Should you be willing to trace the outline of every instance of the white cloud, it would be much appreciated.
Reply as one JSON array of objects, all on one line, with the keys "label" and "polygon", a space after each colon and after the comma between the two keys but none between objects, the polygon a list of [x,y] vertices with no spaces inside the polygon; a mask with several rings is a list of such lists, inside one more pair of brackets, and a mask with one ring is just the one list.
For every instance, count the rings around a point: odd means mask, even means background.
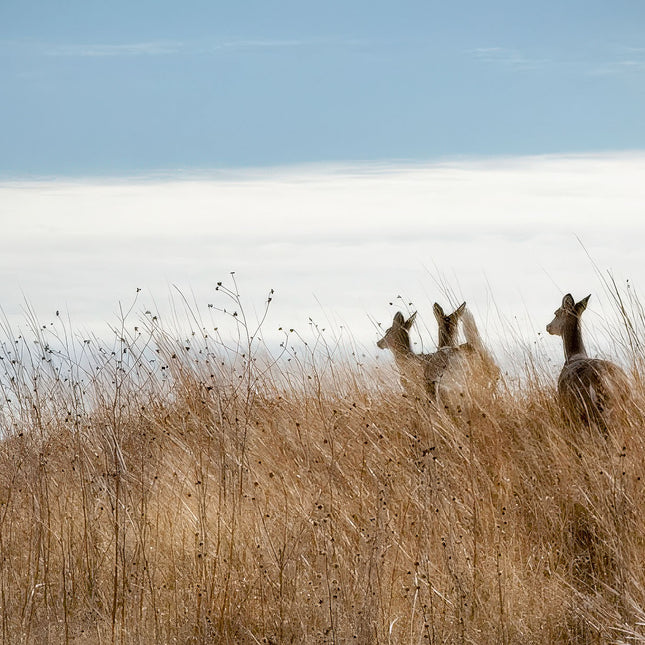
[{"label": "white cloud", "polygon": [[46,53],[52,56],[108,57],[125,56],[136,56],[145,55],[150,56],[174,54],[182,51],[183,46],[180,42],[166,41],[152,41],[148,42],[117,44],[79,44],[61,45],[47,48]]},{"label": "white cloud", "polygon": [[184,43],[175,41],[156,41],[132,43],[110,44],[73,44],[50,46],[44,46],[45,53],[50,56],[81,57],[109,57],[156,56],[183,53],[211,54],[220,52],[231,51],[296,48],[301,47],[351,45],[364,44],[364,41],[330,38],[320,38],[307,40],[295,39],[236,39],[208,44],[201,42]]},{"label": "white cloud", "polygon": [[645,73],[645,59],[624,59],[611,62],[608,62],[598,65],[589,71],[590,75],[601,76],[612,76],[630,74],[640,74]]},{"label": "white cloud", "polygon": [[543,67],[550,62],[548,59],[531,58],[526,56],[520,51],[503,47],[481,47],[467,51],[481,62],[503,66],[519,70],[535,70]]},{"label": "white cloud", "polygon": [[18,320],[24,294],[44,316],[69,307],[74,322],[101,329],[113,319],[117,301],[126,300],[141,286],[141,311],[164,302],[171,283],[190,293],[204,306],[215,298],[214,284],[236,270],[243,297],[259,308],[270,287],[276,290],[268,325],[275,331],[279,325],[302,328],[310,317],[342,321],[361,342],[371,345],[376,335],[371,319],[389,324],[398,294],[420,311],[420,327],[430,347],[433,301],[449,304],[441,282],[445,280],[459,301],[467,300],[492,337],[498,332],[496,306],[510,322],[517,320],[522,333],[559,353],[561,347],[551,338],[538,337],[564,292],[595,295],[586,321],[591,327],[602,324],[600,313],[608,301],[588,252],[602,271],[611,267],[620,281],[625,276],[641,289],[645,283],[642,255],[645,153],[583,156],[552,156],[402,165],[377,164],[298,167],[185,177],[68,181],[3,182],[0,186],[0,271],[4,277],[3,310]]},{"label": "white cloud", "polygon": [[549,67],[565,68],[580,74],[595,76],[611,75],[640,74],[645,72],[645,48],[635,47],[624,47],[608,49],[600,53],[595,51],[580,59],[557,59],[533,58],[516,49],[495,46],[470,49],[466,53],[482,63],[519,71],[533,71]]},{"label": "white cloud", "polygon": [[617,76],[635,74],[641,74],[645,72],[645,48],[641,47],[631,47],[622,46],[613,48],[607,52],[604,60],[594,65],[589,71],[589,75],[612,75]]},{"label": "white cloud", "polygon": [[311,41],[299,40],[295,39],[291,40],[253,39],[248,40],[236,40],[224,42],[214,45],[213,49],[246,49],[269,48],[282,48],[299,47],[311,44]]},{"label": "white cloud", "polygon": [[297,39],[266,39],[262,38],[252,39],[236,39],[225,41],[216,42],[208,46],[204,46],[196,50],[204,53],[219,53],[229,51],[244,51],[278,49],[283,49],[333,47],[343,47],[362,46],[366,45],[369,41],[359,39],[328,37],[318,37],[320,38]]}]

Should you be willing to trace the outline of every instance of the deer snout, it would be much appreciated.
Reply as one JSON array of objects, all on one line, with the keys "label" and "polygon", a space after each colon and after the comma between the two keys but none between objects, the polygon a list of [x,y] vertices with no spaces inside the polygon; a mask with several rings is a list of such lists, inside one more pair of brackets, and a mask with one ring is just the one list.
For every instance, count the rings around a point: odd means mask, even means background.
[{"label": "deer snout", "polygon": [[546,329],[547,332],[552,335],[558,335],[558,333],[552,321],[551,323],[547,324]]},{"label": "deer snout", "polygon": [[385,338],[383,338],[378,341],[377,342],[377,347],[380,349],[386,349]]}]

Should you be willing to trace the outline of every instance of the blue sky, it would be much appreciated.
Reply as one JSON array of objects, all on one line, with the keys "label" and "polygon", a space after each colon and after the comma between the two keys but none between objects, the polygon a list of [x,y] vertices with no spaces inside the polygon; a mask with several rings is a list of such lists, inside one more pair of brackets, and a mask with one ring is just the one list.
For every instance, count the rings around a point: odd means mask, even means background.
[{"label": "blue sky", "polygon": [[4,0],[0,5],[0,177],[122,175],[155,171],[284,165],[314,162],[393,160],[429,160],[450,157],[637,150],[645,147],[645,2],[498,2],[368,1],[134,2]]}]

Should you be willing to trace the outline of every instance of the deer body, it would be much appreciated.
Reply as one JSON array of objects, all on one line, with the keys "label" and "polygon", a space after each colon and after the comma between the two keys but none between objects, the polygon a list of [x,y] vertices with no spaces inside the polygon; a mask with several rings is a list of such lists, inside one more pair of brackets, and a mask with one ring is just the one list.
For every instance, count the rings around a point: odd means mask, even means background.
[{"label": "deer body", "polygon": [[386,332],[382,339],[377,342],[377,346],[381,349],[388,349],[392,352],[400,377],[401,385],[408,394],[415,398],[429,397],[434,399],[434,389],[424,378],[426,362],[431,361],[433,354],[415,354],[412,349],[409,335],[409,331],[416,317],[416,312],[406,320],[401,312],[397,312],[394,317],[392,325]]},{"label": "deer body", "polygon": [[554,320],[545,327],[549,333],[562,336],[565,362],[558,379],[558,396],[563,412],[573,420],[578,420],[605,428],[612,409],[625,401],[629,390],[629,382],[623,370],[612,362],[588,357],[582,338],[581,325],[581,316],[586,308],[590,295],[576,304],[570,293],[563,297],[562,305],[555,313]]},{"label": "deer body", "polygon": [[426,381],[430,383],[436,403],[441,407],[448,408],[458,404],[460,395],[467,377],[467,366],[474,349],[467,343],[457,345],[458,325],[466,310],[466,303],[462,303],[453,313],[446,315],[439,304],[435,302],[433,310],[438,326],[438,349],[432,360],[427,363],[424,374]]}]

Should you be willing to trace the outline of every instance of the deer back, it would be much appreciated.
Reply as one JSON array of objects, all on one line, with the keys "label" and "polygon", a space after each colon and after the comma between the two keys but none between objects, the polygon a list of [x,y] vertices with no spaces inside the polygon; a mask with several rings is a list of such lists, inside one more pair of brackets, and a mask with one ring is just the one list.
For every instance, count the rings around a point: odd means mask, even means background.
[{"label": "deer back", "polygon": [[575,420],[581,420],[588,423],[595,423],[604,426],[612,411],[618,409],[627,401],[629,390],[628,378],[623,370],[613,363],[605,360],[584,357],[579,359],[575,359],[565,364],[558,379],[558,393],[561,405],[565,413]]}]

